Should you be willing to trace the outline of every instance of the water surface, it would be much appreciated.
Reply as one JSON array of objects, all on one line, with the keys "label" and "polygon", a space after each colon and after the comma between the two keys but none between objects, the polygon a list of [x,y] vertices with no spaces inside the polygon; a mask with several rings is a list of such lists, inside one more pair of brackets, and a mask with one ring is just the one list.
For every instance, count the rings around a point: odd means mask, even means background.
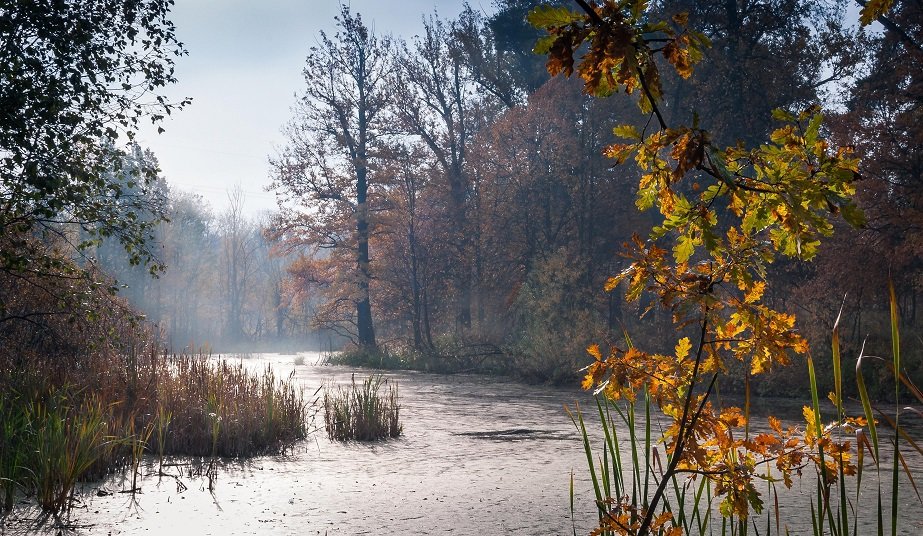
[{"label": "water surface", "polygon": [[[257,458],[246,462],[226,462],[209,492],[208,481],[194,465],[175,465],[164,469],[170,476],[156,476],[157,468],[148,463],[141,493],[133,497],[118,492],[131,486],[117,478],[88,486],[72,516],[75,534],[148,535],[156,534],[247,535],[365,534],[552,535],[587,534],[593,526],[595,512],[583,445],[562,405],[592,404],[592,399],[577,390],[524,385],[495,378],[465,375],[444,376],[410,372],[385,373],[386,377],[399,385],[404,435],[399,439],[367,444],[329,442],[321,429],[287,456]],[[317,365],[319,354],[299,354],[306,364],[298,366],[294,355],[265,354],[241,358],[245,365],[259,371],[269,363],[280,377],[291,372],[309,395],[326,383],[347,383],[355,373],[358,381],[371,374],[366,370]],[[787,523],[794,534],[806,533],[810,527],[808,501],[815,490],[812,477],[782,494],[783,524]],[[903,534],[923,534],[923,511],[909,486],[902,498]],[[28,532],[31,516],[20,511],[20,519],[0,524],[0,535]],[[574,476],[576,521],[571,519],[570,489],[572,472]],[[918,457],[908,457],[914,472],[923,477],[923,466]],[[764,401],[759,405],[775,411],[780,405]],[[874,513],[863,506],[869,524],[874,522]],[[587,422],[595,435],[599,433],[591,416]],[[872,500],[867,492],[860,500]],[[322,414],[315,425],[322,426]]]}]

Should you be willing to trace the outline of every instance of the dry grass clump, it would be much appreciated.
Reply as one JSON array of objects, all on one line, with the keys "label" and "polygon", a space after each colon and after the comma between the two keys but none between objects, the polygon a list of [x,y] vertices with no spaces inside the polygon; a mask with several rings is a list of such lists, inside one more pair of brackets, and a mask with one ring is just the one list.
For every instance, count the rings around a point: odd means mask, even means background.
[{"label": "dry grass clump", "polygon": [[291,376],[278,380],[269,366],[259,375],[248,372],[240,363],[216,362],[203,355],[193,356],[182,355],[174,357],[159,356],[152,380],[157,386],[150,393],[153,399],[147,401],[141,425],[157,428],[158,449],[167,454],[234,457],[281,453],[291,448],[294,443],[306,437],[307,404]]},{"label": "dry grass clump", "polygon": [[121,298],[114,295],[90,272],[78,271],[61,258],[60,274],[16,278],[0,271],[0,512],[10,510],[17,496],[33,497],[42,508],[55,512],[69,509],[75,483],[119,471],[132,471],[132,489],[144,454],[241,457],[284,452],[307,435],[308,405],[292,377],[278,379],[269,368],[258,374],[249,373],[242,365],[215,361],[206,355],[168,356],[161,352],[155,335]]},{"label": "dry grass clump", "polygon": [[[330,440],[343,441],[353,440],[368,441],[399,437],[403,431],[399,418],[398,390],[396,385],[389,384],[381,375],[373,375],[358,385],[353,374],[350,385],[344,386],[328,387],[324,393],[325,427]],[[387,386],[387,394],[383,395],[379,393],[382,386]]]}]

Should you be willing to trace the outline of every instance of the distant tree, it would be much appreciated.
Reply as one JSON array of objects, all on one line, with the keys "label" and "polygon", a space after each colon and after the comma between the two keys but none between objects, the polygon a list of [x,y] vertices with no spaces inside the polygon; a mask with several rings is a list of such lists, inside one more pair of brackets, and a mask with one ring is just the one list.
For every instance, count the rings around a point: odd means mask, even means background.
[{"label": "distant tree", "polygon": [[[170,347],[175,349],[215,342],[217,331],[217,288],[223,266],[219,260],[219,235],[215,221],[208,206],[200,196],[172,191],[170,202],[169,223],[162,224],[159,233],[163,249],[162,260],[166,269],[154,283],[163,287],[160,293],[164,298],[163,317],[157,321],[166,330]],[[134,303],[144,311],[150,311],[150,303]]]},{"label": "distant tree", "polygon": [[292,121],[286,129],[288,144],[272,163],[274,170],[273,186],[279,197],[282,212],[276,227],[279,235],[330,251],[330,259],[341,262],[339,269],[352,286],[347,296],[340,293],[336,310],[343,313],[344,300],[354,303],[355,317],[353,334],[357,343],[364,348],[376,348],[370,289],[373,278],[369,242],[374,222],[372,214],[376,185],[374,168],[382,143],[394,130],[385,112],[389,102],[388,75],[392,68],[391,39],[377,37],[363,24],[360,14],[354,15],[345,4],[336,20],[339,29],[332,40],[322,31],[320,46],[311,49],[304,72],[307,87]]},{"label": "distant tree", "polygon": [[463,63],[470,72],[472,81],[479,87],[481,92],[492,97],[505,108],[511,108],[520,103],[525,95],[515,60],[509,52],[498,48],[497,37],[482,13],[473,9],[466,3],[462,12],[452,24],[452,42],[449,44],[463,55]]},{"label": "distant tree", "polygon": [[[918,332],[922,316],[919,309],[920,294],[923,289],[923,243],[919,239],[923,224],[923,48],[923,5],[913,1],[895,1],[888,12],[877,17],[883,29],[868,36],[866,63],[849,88],[847,104],[834,118],[833,135],[842,143],[853,143],[862,159],[856,197],[867,217],[868,224],[860,229],[845,229],[822,248],[818,260],[796,280],[795,294],[817,319],[815,331],[830,332],[822,313],[839,306],[847,294],[843,318],[844,332],[856,350],[869,335],[869,348],[888,344],[890,333],[885,333],[888,300],[885,291],[889,278],[897,291],[905,333]],[[903,338],[910,353],[922,343],[919,338],[911,335]],[[915,373],[923,377],[923,364]]]},{"label": "distant tree", "polygon": [[260,230],[257,258],[260,277],[264,283],[263,298],[265,310],[268,316],[267,322],[271,322],[271,326],[267,330],[271,329],[276,340],[282,340],[286,333],[286,324],[289,316],[288,305],[284,289],[286,275],[285,266],[292,255],[276,245],[271,239],[272,219],[270,215],[263,215],[257,225]]},{"label": "distant tree", "polygon": [[468,225],[470,196],[467,155],[470,139],[481,121],[478,109],[486,104],[485,99],[478,97],[470,68],[461,49],[451,35],[460,22],[448,23],[435,17],[424,19],[424,33],[409,45],[401,43],[399,60],[395,71],[393,109],[402,130],[420,141],[420,146],[429,154],[418,154],[430,162],[435,176],[443,184],[448,226],[444,231],[455,251],[454,262],[445,268],[445,274],[453,279],[455,290],[455,328],[471,328],[475,281],[471,245],[471,230]]},{"label": "distant tree", "polygon": [[[846,113],[841,117],[839,133],[844,140],[857,140],[857,149],[864,158],[861,170],[865,179],[860,185],[859,197],[870,220],[864,239],[890,259],[890,266],[905,299],[912,300],[923,286],[917,275],[923,268],[923,244],[919,243],[918,236],[923,227],[923,47],[923,4],[912,1],[896,1],[886,15],[880,15],[884,30],[872,44],[868,72],[856,82]],[[906,320],[914,319],[915,314],[904,314]]]},{"label": "distant tree", "polygon": [[[630,228],[639,218],[630,211],[612,209],[632,203],[623,175],[614,176],[602,153],[604,146],[615,141],[610,124],[626,110],[582,96],[578,82],[553,78],[531,95],[526,104],[508,111],[474,137],[470,155],[478,206],[478,221],[482,270],[487,275],[482,282],[486,313],[493,337],[504,341],[509,352],[517,357],[517,370],[538,378],[562,380],[575,374],[574,362],[583,352],[591,333],[599,333],[619,321],[618,310],[597,292],[607,278],[613,249],[630,238]],[[579,324],[581,335],[575,335],[573,326]]]},{"label": "distant tree", "polygon": [[383,306],[390,310],[382,316],[390,316],[397,325],[397,334],[407,333],[405,323],[409,320],[411,346],[417,350],[431,350],[433,346],[432,325],[430,314],[434,280],[445,279],[444,264],[433,262],[440,243],[445,245],[445,237],[440,233],[446,226],[438,224],[433,214],[432,200],[427,196],[433,179],[429,176],[427,150],[420,143],[394,146],[382,171],[390,176],[387,200],[390,210],[382,216],[379,237],[376,247],[382,260],[379,271],[383,288],[379,290]]},{"label": "distant tree", "polygon": [[223,269],[222,285],[223,303],[221,308],[226,314],[224,339],[230,343],[241,343],[246,337],[244,329],[244,316],[250,294],[253,290],[258,261],[257,254],[261,245],[261,236],[255,224],[246,218],[243,211],[244,197],[241,189],[238,185],[228,193],[229,205],[225,212],[219,216],[218,229],[220,244],[220,264]]},{"label": "distant tree", "polygon": [[[127,152],[111,149],[115,154],[120,155],[117,165],[102,174],[104,180],[122,188],[122,195],[117,199],[110,200],[113,211],[121,212],[122,216],[148,229],[145,248],[158,253],[156,266],[146,266],[126,254],[123,246],[117,236],[99,237],[92,243],[88,230],[80,229],[79,237],[88,244],[95,243],[96,247],[86,249],[87,256],[83,261],[97,262],[110,276],[114,277],[120,291],[134,304],[145,303],[150,320],[159,321],[159,310],[154,291],[155,281],[151,276],[151,269],[162,271],[164,261],[161,248],[163,240],[161,224],[170,212],[170,190],[165,180],[159,176],[148,182],[139,179],[147,170],[158,170],[158,161],[151,151],[142,149],[133,143]],[[55,228],[64,233],[74,225],[59,224]],[[77,249],[79,254],[84,252],[75,239],[72,243]]]},{"label": "distant tree", "polygon": [[861,39],[843,26],[843,0],[808,1],[804,0],[661,0],[651,3],[654,16],[667,20],[679,13],[685,13],[689,26],[706,37],[713,45],[702,50],[703,60],[688,78],[664,71],[665,102],[662,110],[668,122],[692,122],[695,113],[701,126],[720,138],[715,142],[729,145],[741,141],[757,143],[773,128],[771,116],[746,112],[757,108],[802,107],[818,101],[837,84],[842,84],[853,74],[860,55]]},{"label": "distant tree", "polygon": [[526,18],[529,11],[542,4],[553,5],[565,5],[567,0],[558,0],[550,2],[544,2],[540,0],[494,0],[495,13],[486,20],[486,27],[490,33],[495,54],[506,62],[509,75],[506,79],[523,95],[531,94],[547,81],[547,75],[542,57],[533,52],[534,43],[542,36],[541,32],[527,22]]}]

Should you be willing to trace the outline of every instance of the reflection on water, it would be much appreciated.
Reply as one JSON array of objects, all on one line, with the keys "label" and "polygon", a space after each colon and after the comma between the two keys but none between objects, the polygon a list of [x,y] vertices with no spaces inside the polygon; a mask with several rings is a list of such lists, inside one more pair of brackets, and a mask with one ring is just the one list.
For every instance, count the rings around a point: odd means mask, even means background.
[{"label": "reflection on water", "polygon": [[[169,476],[156,476],[158,468],[150,465],[141,493],[134,498],[118,492],[123,484],[117,478],[91,487],[73,517],[78,518],[77,534],[210,534],[223,536],[251,534],[428,534],[491,535],[495,534],[550,535],[586,534],[592,528],[595,515],[583,446],[562,406],[578,400],[589,406],[593,401],[578,391],[516,384],[493,378],[461,375],[441,376],[409,372],[387,373],[400,387],[404,434],[400,439],[370,444],[328,442],[322,432],[316,433],[291,456],[258,458],[248,462],[226,464],[213,493],[195,467],[181,462],[164,469]],[[258,370],[270,363],[279,374],[293,372],[309,395],[326,382],[347,383],[353,373],[367,375],[369,371],[316,365],[317,355],[303,355],[305,365],[295,365],[296,356],[271,354],[244,358],[244,364]],[[810,516],[807,501],[815,491],[812,478],[779,498],[793,534],[806,533]],[[909,489],[901,505],[905,534],[923,534],[923,513]],[[573,471],[576,497],[576,522],[571,520],[569,489]],[[916,470],[922,469],[919,458],[909,458]],[[864,506],[863,510],[873,523],[875,514]],[[14,527],[7,526],[0,534],[13,533]],[[114,493],[96,495],[97,488]]]}]

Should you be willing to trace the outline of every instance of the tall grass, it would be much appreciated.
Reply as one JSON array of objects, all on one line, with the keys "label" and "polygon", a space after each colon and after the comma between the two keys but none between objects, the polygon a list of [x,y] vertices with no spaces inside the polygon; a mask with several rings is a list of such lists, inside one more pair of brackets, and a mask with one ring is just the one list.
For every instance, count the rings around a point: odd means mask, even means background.
[{"label": "tall grass", "polygon": [[[715,508],[713,480],[697,473],[664,472],[670,456],[661,454],[659,442],[663,432],[651,418],[651,401],[646,396],[636,401],[615,402],[599,395],[596,400],[602,437],[593,441],[580,407],[568,412],[582,439],[599,519],[601,528],[594,535],[637,534],[642,513],[648,511],[652,490],[669,474],[656,517],[664,522],[651,528],[650,534],[671,535],[678,534],[767,535],[791,533],[784,519],[796,518],[810,521],[811,534],[841,536],[901,534],[900,498],[910,488],[923,505],[917,478],[904,456],[907,451],[923,456],[921,444],[902,423],[901,416],[908,413],[923,418],[923,394],[901,367],[898,304],[892,287],[890,294],[892,343],[890,360],[866,354],[864,345],[856,360],[856,385],[867,426],[856,431],[849,423],[843,385],[843,359],[840,352],[839,319],[835,322],[832,337],[832,409],[827,410],[830,420],[825,426],[821,418],[823,409],[813,358],[808,357],[807,368],[811,398],[805,409],[818,417],[808,425],[816,438],[827,437],[836,442],[850,441],[850,449],[832,453],[823,449],[824,441],[804,446],[805,459],[816,459],[816,471],[805,471],[802,477],[815,490],[801,511],[782,512],[779,495],[786,493],[770,463],[764,464],[762,508],[755,508],[747,519],[723,515]],[[869,397],[864,376],[868,368],[874,365],[880,366],[879,375],[889,375],[894,384],[893,407],[887,411]],[[908,396],[913,399],[909,407],[904,400]],[[909,488],[901,488],[901,480],[909,484]],[[572,515],[574,498],[572,483],[571,491]],[[873,501],[866,499],[870,490]],[[629,497],[628,501],[614,500]]]},{"label": "tall grass", "polygon": [[30,448],[25,452],[26,488],[33,493],[38,504],[45,510],[60,511],[68,509],[76,483],[99,459],[105,457],[116,445],[108,430],[107,417],[111,417],[98,399],[90,397],[80,402],[71,401],[64,392],[56,392],[47,402],[33,401],[27,406],[26,413]]},{"label": "tall grass", "polygon": [[[261,374],[250,374],[243,365],[211,360],[205,355],[173,357],[153,352],[133,357],[134,366],[128,375],[90,366],[69,376],[65,385],[44,381],[35,374],[6,375],[0,379],[0,488],[3,509],[9,511],[17,495],[33,497],[41,508],[56,512],[67,510],[77,482],[120,471],[127,471],[132,492],[139,490],[142,457],[155,453],[162,471],[163,457],[173,455],[210,457],[212,468],[217,457],[238,457],[283,453],[308,435],[308,405],[292,377],[278,379],[268,366]],[[83,375],[109,377],[106,385],[87,380]]]},{"label": "tall grass", "polygon": [[39,506],[50,511],[68,510],[76,483],[88,474],[99,460],[109,458],[118,446],[118,439],[113,435],[115,419],[111,406],[104,405],[97,396],[83,396],[66,387],[49,391],[38,396],[27,396],[11,391],[0,393],[0,415],[2,430],[0,440],[0,477],[3,493],[3,510],[9,510],[18,491],[33,497]]},{"label": "tall grass", "polygon": [[[391,384],[380,375],[371,376],[360,384],[356,383],[355,375],[352,375],[351,382],[346,386],[329,387],[325,390],[323,402],[325,413],[325,427],[330,440],[343,441],[351,440],[366,441],[399,437],[402,432],[402,425],[399,418],[400,408],[398,401],[398,389],[396,385]],[[387,386],[387,394],[380,393],[383,386]]]}]

